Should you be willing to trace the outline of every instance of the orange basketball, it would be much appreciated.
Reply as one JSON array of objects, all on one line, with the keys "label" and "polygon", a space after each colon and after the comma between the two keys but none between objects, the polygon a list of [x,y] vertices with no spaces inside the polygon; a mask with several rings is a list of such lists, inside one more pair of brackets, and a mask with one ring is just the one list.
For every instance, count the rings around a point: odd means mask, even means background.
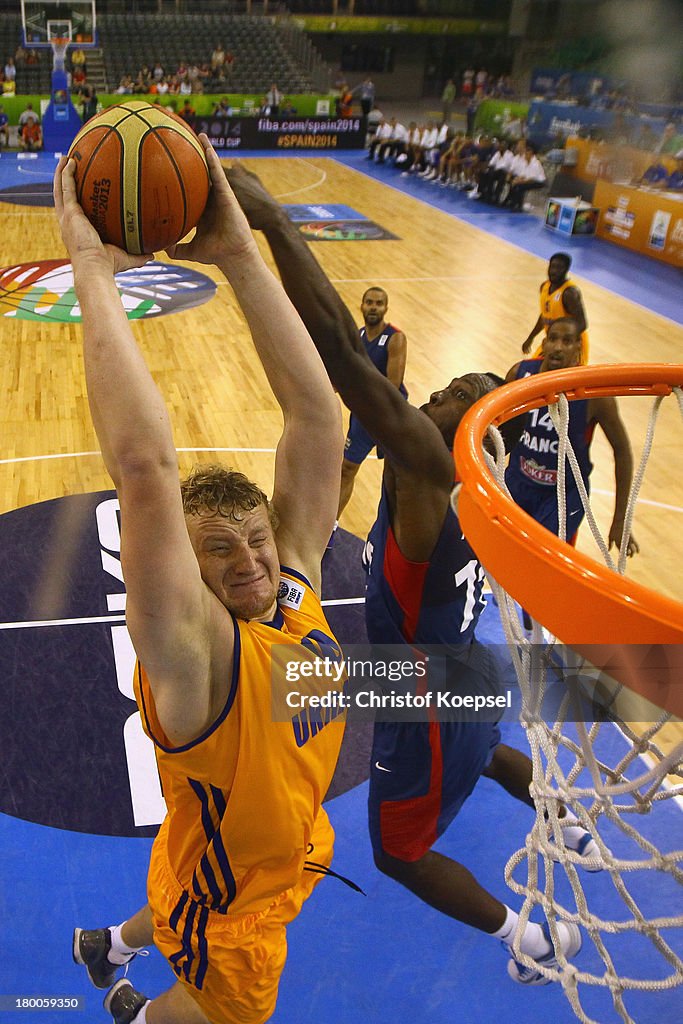
[{"label": "orange basketball", "polygon": [[192,129],[179,117],[164,107],[139,101],[130,101],[107,108],[86,123],[74,140],[68,154],[76,163],[75,177],[78,201],[103,241],[135,254],[153,253],[179,241],[196,225],[206,205],[210,184],[208,167],[202,146]]}]

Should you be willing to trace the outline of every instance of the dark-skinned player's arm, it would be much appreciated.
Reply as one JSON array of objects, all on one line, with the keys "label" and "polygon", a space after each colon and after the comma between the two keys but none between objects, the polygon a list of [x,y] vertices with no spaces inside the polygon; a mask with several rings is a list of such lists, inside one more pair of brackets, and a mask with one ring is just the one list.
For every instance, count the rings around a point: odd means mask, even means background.
[{"label": "dark-skinned player's arm", "polygon": [[406,402],[397,389],[372,363],[365,352],[354,319],[317,262],[299,231],[289,220],[284,210],[269,194],[255,175],[237,165],[225,171],[230,184],[252,228],[263,231],[270,247],[286,291],[307,328],[335,387],[346,405],[383,449],[391,464],[420,480],[425,480],[449,490],[453,479],[452,458],[439,430],[424,414]]},{"label": "dark-skinned player's arm", "polygon": [[[588,417],[595,420],[601,427],[613,451],[615,467],[615,505],[613,517],[608,536],[609,547],[615,546],[620,549],[627,507],[633,476],[633,456],[629,438],[619,412],[618,405],[614,397],[603,397],[589,400]],[[627,554],[629,558],[639,552],[639,546],[632,533],[626,539]]]},{"label": "dark-skinned player's arm", "polygon": [[389,340],[388,345],[388,353],[386,373],[386,377],[396,388],[400,388],[403,383],[407,358],[407,340],[405,334],[401,331],[396,331]]},{"label": "dark-skinned player's arm", "polygon": [[543,316],[540,314],[534,326],[521,346],[524,354],[528,354],[532,346],[534,339],[543,328],[544,324]]},{"label": "dark-skinned player's arm", "polygon": [[583,304],[580,290],[575,286],[571,286],[564,290],[562,297],[562,301],[567,315],[575,320],[577,324],[579,333],[583,333],[587,328],[587,320]]}]

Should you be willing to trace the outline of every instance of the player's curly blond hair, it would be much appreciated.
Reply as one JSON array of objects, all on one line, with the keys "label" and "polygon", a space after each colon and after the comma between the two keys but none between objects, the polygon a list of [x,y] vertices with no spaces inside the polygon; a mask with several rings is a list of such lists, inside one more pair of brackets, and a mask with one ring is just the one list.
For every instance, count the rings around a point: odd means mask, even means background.
[{"label": "player's curly blond hair", "polygon": [[216,464],[208,464],[195,466],[190,473],[181,483],[181,491],[184,513],[188,515],[216,514],[228,518],[240,519],[242,513],[249,512],[261,505],[266,506],[273,531],[278,527],[278,515],[266,494],[243,474]]}]

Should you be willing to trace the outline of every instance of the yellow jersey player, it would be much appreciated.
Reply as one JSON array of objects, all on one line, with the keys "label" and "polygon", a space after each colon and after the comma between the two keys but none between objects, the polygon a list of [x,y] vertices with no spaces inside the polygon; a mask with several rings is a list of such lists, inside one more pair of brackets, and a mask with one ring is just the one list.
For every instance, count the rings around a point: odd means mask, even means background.
[{"label": "yellow jersey player", "polygon": [[[581,343],[580,365],[588,364],[589,350],[589,342],[587,328],[587,321],[580,291],[567,275],[571,264],[571,257],[568,253],[558,252],[551,256],[548,266],[548,279],[540,286],[540,315],[532,330],[522,345],[522,352],[529,354],[534,339],[542,329],[547,337],[549,327],[554,321],[569,317],[576,321],[579,328]],[[530,358],[543,359],[543,346],[541,343]]]},{"label": "yellow jersey player", "polygon": [[[311,340],[276,278],[268,270],[207,138],[201,135],[212,178],[211,200],[193,240],[168,252],[173,257],[216,265],[230,281],[285,422],[275,458],[273,501],[241,474],[218,467],[198,468],[181,486],[168,412],[139,351],[114,283],[114,273],[146,262],[102,243],[76,201],[72,162],[61,159],[55,175],[55,204],[63,239],[70,256],[84,323],[84,360],[90,408],[107,469],[117,488],[121,511],[121,559],[127,590],[127,623],[137,657],[136,693],[145,730],[153,738],[168,812],[153,846],[148,881],[148,904],[120,926],[74,932],[73,954],[97,987],[110,989],[104,1003],[117,1024],[260,1024],[273,1014],[286,951],[285,929],[311,891],[331,860],[333,833],[321,804],[334,770],[343,732],[342,715],[274,722],[271,712],[271,667],[276,677],[290,649],[295,660],[340,653],[323,615],[319,599],[321,559],[337,510],[342,446],[339,405]],[[177,980],[164,994],[150,1000],[116,973],[152,940],[166,957]]]}]

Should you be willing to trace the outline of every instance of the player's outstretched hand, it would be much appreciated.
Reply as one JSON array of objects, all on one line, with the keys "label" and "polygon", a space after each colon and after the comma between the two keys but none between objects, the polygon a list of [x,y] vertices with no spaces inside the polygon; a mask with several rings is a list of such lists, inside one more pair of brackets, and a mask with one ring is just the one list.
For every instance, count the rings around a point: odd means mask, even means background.
[{"label": "player's outstretched hand", "polygon": [[204,148],[212,184],[206,207],[191,241],[168,247],[166,251],[170,258],[222,266],[233,263],[239,256],[256,246],[247,221],[228,183],[220,161],[207,136],[200,133],[199,139]]},{"label": "player's outstretched hand", "polygon": [[[608,540],[608,548],[610,549],[615,545],[620,551],[623,529],[623,523],[617,523],[613,522],[610,529]],[[640,548],[633,535],[631,533],[627,540],[627,556],[630,557],[639,552]]]},{"label": "player's outstretched hand", "polygon": [[258,177],[237,162],[230,168],[225,170],[225,174],[235,195],[253,230],[264,230],[278,218],[283,215],[282,207],[270,194],[265,188]]},{"label": "player's outstretched hand", "polygon": [[117,247],[103,243],[95,229],[85,215],[77,199],[74,174],[75,161],[62,156],[56,168],[53,184],[54,203],[62,237],[74,269],[82,268],[94,271],[98,265],[109,269],[113,274],[129,269],[143,266],[151,257],[143,255],[132,255]]}]

